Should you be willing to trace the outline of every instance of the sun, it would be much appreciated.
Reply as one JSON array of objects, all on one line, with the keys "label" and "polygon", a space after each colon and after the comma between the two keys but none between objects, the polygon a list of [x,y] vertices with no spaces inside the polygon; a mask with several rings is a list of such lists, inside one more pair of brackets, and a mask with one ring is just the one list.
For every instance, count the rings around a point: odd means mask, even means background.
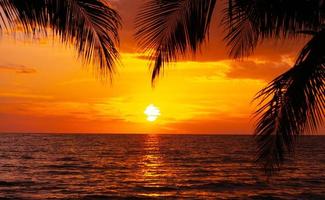
[{"label": "sun", "polygon": [[160,115],[160,111],[157,107],[152,104],[151,104],[149,105],[148,105],[144,112],[147,116],[147,121],[152,122],[156,120]]}]

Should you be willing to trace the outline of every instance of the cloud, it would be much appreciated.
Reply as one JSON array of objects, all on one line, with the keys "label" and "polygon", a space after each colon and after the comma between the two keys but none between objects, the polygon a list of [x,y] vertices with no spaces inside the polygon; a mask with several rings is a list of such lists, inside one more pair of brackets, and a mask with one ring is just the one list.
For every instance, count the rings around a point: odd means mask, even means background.
[{"label": "cloud", "polygon": [[270,61],[257,61],[252,60],[239,62],[240,61],[236,61],[232,63],[230,69],[226,74],[227,78],[242,79],[254,79],[263,80],[268,82],[272,80],[290,68],[292,66],[284,59],[283,58],[280,62]]},{"label": "cloud", "polygon": [[92,83],[97,80],[89,78],[84,78],[82,79],[76,79],[64,81],[60,83],[57,84],[63,86],[69,85],[73,85],[88,84]]},{"label": "cloud", "polygon": [[156,58],[148,55],[137,55],[136,58],[142,60],[150,61],[155,59]]},{"label": "cloud", "polygon": [[38,72],[34,68],[23,65],[17,65],[10,64],[6,65],[0,65],[0,71],[4,70],[5,71],[13,71],[19,74],[32,74]]},{"label": "cloud", "polygon": [[210,117],[210,119],[201,119],[195,118],[184,121],[179,121],[165,125],[165,126],[161,127],[161,133],[169,133],[169,132],[181,134],[183,133],[198,134],[212,134],[216,133],[229,134],[252,134],[253,130],[253,124],[250,120],[248,112],[245,116],[233,116],[215,115]]},{"label": "cloud", "polygon": [[9,98],[18,98],[35,99],[50,99],[54,98],[52,96],[44,95],[31,94],[17,93],[0,93],[0,98],[6,98],[4,97]]}]

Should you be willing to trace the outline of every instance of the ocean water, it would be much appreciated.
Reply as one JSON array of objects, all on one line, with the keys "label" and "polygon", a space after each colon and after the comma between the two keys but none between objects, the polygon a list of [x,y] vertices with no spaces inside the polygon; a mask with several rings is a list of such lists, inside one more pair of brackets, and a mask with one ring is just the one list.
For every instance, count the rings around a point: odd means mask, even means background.
[{"label": "ocean water", "polygon": [[86,200],[97,199],[259,199],[325,199],[325,137],[321,136],[309,137],[304,137],[300,143],[295,155],[295,159],[289,162],[283,169],[280,174],[268,181],[264,175],[254,164],[254,153],[255,147],[251,136],[177,135],[86,135],[0,134],[0,199],[82,199]]}]

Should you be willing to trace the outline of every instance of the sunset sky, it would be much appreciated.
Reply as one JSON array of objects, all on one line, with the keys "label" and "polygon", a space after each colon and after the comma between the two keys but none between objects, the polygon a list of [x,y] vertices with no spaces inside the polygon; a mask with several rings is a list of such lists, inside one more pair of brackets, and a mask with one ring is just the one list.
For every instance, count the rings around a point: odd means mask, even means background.
[{"label": "sunset sky", "polygon": [[[114,5],[121,15],[123,20],[120,49],[121,55],[121,64],[116,67],[117,71],[113,78],[112,82],[101,80],[92,65],[84,66],[73,48],[67,47],[51,36],[31,39],[25,39],[21,37],[4,34],[0,42],[0,132],[54,132],[93,133],[221,133],[227,134],[252,133],[254,122],[251,117],[256,105],[251,103],[253,96],[271,80],[289,68],[303,44],[303,41],[267,41],[258,47],[254,55],[241,61],[233,61],[228,58],[226,45],[222,40],[224,33],[219,25],[220,21],[219,10],[215,16],[211,29],[209,41],[203,46],[201,52],[195,56],[191,55],[177,63],[173,63],[165,69],[164,75],[159,78],[154,87],[151,86],[149,64],[146,55],[142,54],[137,47],[134,37],[134,19],[141,1],[115,0]],[[160,109],[160,115],[155,122],[148,122],[144,111],[149,104],[153,104]]]}]

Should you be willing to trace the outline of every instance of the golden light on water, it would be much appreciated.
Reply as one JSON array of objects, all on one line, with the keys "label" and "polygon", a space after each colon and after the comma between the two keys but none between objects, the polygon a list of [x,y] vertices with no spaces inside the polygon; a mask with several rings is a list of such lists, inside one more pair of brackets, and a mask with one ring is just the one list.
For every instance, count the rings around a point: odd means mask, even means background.
[{"label": "golden light on water", "polygon": [[145,110],[144,112],[147,116],[147,121],[152,122],[156,120],[160,115],[160,111],[157,107],[152,104],[150,104]]}]

